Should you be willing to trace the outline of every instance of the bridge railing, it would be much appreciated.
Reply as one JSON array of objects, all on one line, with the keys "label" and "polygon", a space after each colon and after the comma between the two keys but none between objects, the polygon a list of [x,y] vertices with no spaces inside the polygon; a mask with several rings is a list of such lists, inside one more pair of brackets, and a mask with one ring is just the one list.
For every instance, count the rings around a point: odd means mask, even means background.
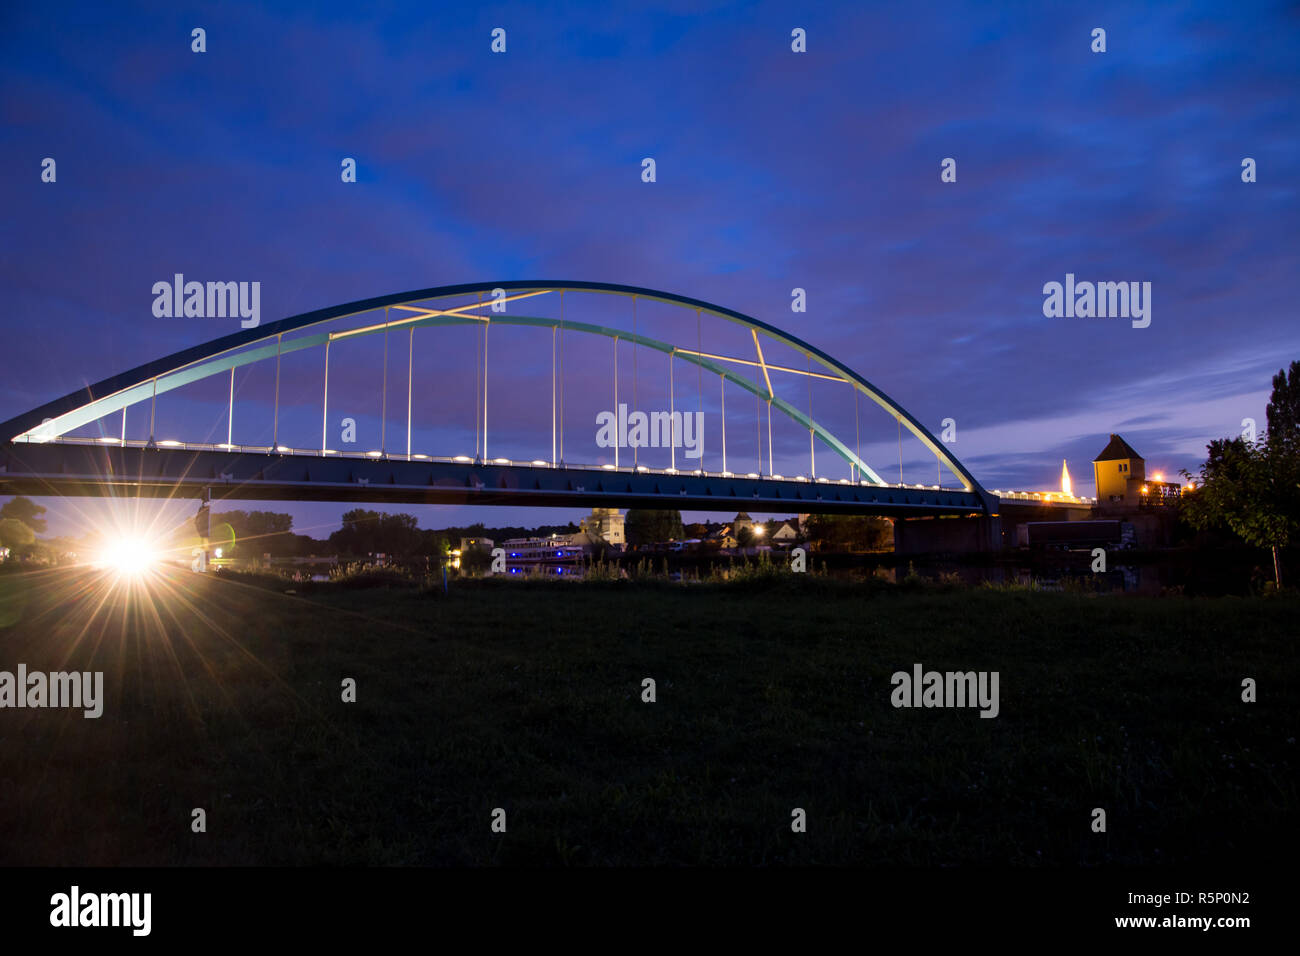
[{"label": "bridge railing", "polygon": [[1098,499],[1068,495],[1061,492],[1039,492],[1005,491],[995,489],[990,493],[1004,501],[1027,501],[1042,504],[1078,504],[1095,505]]},{"label": "bridge railing", "polygon": [[[541,459],[519,460],[498,457],[476,460],[470,456],[435,456],[419,453],[412,454],[385,452],[379,450],[359,451],[231,443],[200,443],[166,439],[152,441],[105,436],[97,438],[59,436],[51,439],[19,439],[16,444],[58,444],[147,449],[152,448],[182,451],[331,458],[471,464],[557,469],[629,474],[682,475],[713,478],[736,478],[875,488],[963,492],[964,488],[946,488],[936,484],[878,483],[863,480],[855,482],[849,479],[811,478],[804,475],[760,474],[756,472],[715,471],[680,468],[654,468],[643,465],[630,466],[605,463],[553,462]],[[1018,493],[1035,500],[1037,496],[1027,493]]]}]

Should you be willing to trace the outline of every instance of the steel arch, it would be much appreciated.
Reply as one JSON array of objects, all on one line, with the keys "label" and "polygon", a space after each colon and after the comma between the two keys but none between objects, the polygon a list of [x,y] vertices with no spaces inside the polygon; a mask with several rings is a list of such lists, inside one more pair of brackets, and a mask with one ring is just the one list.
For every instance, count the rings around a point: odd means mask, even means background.
[{"label": "steel arch", "polygon": [[[491,283],[460,284],[386,295],[333,306],[231,334],[169,355],[76,391],[0,424],[0,434],[14,441],[44,442],[120,409],[225,370],[281,354],[326,343],[336,336],[364,334],[383,329],[383,325],[367,330],[352,330],[281,341],[285,334],[316,325],[389,307],[497,290],[543,294],[568,291],[617,295],[655,301],[699,311],[743,326],[758,334],[788,346],[829,370],[891,414],[963,483],[965,490],[986,494],[970,472],[909,412],[865,378],[807,342],[750,316],[706,301],[647,288],[597,282],[517,280]],[[760,385],[735,374],[704,357],[691,355],[667,343],[588,323],[498,313],[486,316],[491,323],[557,326],[590,334],[617,335],[703,366],[767,400],[791,418],[812,430],[842,457],[859,466],[876,484],[885,484],[874,471],[829,432]],[[437,314],[440,310],[429,308],[426,315],[400,320],[402,329],[422,325],[472,324],[483,320],[483,316]],[[490,307],[491,301],[456,307],[459,313]],[[270,343],[259,349],[236,352],[248,345]]]}]

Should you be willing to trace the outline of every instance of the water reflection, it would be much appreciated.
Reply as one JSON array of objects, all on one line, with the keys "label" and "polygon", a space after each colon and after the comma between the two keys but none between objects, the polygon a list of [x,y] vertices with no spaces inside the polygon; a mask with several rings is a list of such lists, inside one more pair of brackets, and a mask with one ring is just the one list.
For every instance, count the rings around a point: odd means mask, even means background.
[{"label": "water reflection", "polygon": [[[1113,594],[1159,595],[1169,593],[1248,594],[1249,584],[1243,575],[1209,574],[1206,569],[1170,564],[1114,564],[1104,572],[1092,572],[1090,562],[1062,564],[1001,563],[985,565],[968,565],[940,563],[883,567],[831,567],[824,573],[841,580],[863,580],[875,578],[898,584],[912,576],[935,582],[977,587],[983,585],[1033,588],[1044,591]],[[657,578],[685,582],[732,577],[727,561],[700,565],[665,561],[634,565],[612,563],[605,565],[532,563],[507,565],[505,576],[515,579],[553,579],[582,580],[594,575],[604,578],[633,578],[647,570]],[[477,576],[494,576],[486,569]]]}]

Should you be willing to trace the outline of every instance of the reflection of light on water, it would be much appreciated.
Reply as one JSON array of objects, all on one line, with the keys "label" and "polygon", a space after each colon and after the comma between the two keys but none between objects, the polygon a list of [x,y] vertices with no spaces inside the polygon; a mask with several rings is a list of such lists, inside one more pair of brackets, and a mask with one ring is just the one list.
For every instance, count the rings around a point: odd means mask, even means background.
[{"label": "reflection of light on water", "polygon": [[[529,578],[562,577],[566,579],[581,580],[586,574],[585,568],[579,565],[561,565],[541,563],[528,563],[530,564],[507,565],[505,572],[506,577]],[[490,569],[482,572],[479,576],[484,578],[501,577],[501,572],[494,574]]]}]

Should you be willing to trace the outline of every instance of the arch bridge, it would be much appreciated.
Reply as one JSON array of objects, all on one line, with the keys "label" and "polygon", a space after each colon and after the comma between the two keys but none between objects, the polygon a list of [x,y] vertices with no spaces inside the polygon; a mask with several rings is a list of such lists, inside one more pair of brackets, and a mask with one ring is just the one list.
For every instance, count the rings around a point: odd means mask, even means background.
[{"label": "arch bridge", "polygon": [[[694,510],[843,513],[912,516],[997,514],[997,501],[918,420],[871,382],[811,344],[750,316],[704,301],[645,288],[589,282],[511,281],[438,287],[347,303],[240,331],[162,358],[84,388],[0,424],[0,494],[215,498],[495,505],[662,507]],[[551,338],[550,454],[500,455],[501,422],[492,417],[495,456],[489,453],[489,369],[489,331],[494,348],[507,331],[530,328]],[[475,454],[445,454],[456,449],[413,447],[413,421],[428,417],[416,382],[416,348],[440,350],[426,340],[458,328],[473,330]],[[598,461],[582,463],[565,453],[565,342],[576,336],[611,348],[612,444]],[[340,349],[382,336],[385,362],[374,383],[382,396],[379,448],[348,450],[330,436],[332,351],[337,385]],[[812,384],[852,399],[856,432],[860,404],[897,422],[900,482],[890,483],[862,454],[860,433],[849,437],[812,414]],[[154,434],[160,398],[198,382],[226,384],[225,441],[210,432],[196,441]],[[318,362],[320,442],[286,441],[281,399],[284,362],[299,352]],[[270,442],[236,442],[236,371],[275,367]],[[691,410],[677,403],[679,369],[700,384],[697,408],[703,408],[703,378],[709,375],[721,440],[708,469],[687,451]],[[651,436],[665,435],[669,463],[651,463],[644,429],[637,440],[639,361],[656,353],[667,358],[667,407],[645,414]],[[807,473],[783,475],[773,450],[773,412],[807,435]],[[905,433],[932,455],[943,482],[902,484],[902,440]],[[636,316],[651,306],[695,319],[696,341],[680,331],[670,338],[649,334]],[[572,317],[574,296],[607,296],[601,304],[620,309],[621,326]],[[747,350],[703,348],[703,319],[725,324]],[[745,419],[743,464],[734,416],[728,458],[728,395],[734,411],[752,395],[756,411]],[[808,408],[777,391],[775,378],[808,384]],[[147,437],[128,437],[127,412],[150,423]],[[389,376],[394,338],[398,360],[407,344],[406,375]],[[773,350],[802,357],[804,369],[772,356]],[[633,365],[632,387],[620,370],[630,351]],[[830,478],[827,461],[848,474]],[[545,414],[545,393],[535,403]],[[423,401],[430,389],[418,382]]]}]

